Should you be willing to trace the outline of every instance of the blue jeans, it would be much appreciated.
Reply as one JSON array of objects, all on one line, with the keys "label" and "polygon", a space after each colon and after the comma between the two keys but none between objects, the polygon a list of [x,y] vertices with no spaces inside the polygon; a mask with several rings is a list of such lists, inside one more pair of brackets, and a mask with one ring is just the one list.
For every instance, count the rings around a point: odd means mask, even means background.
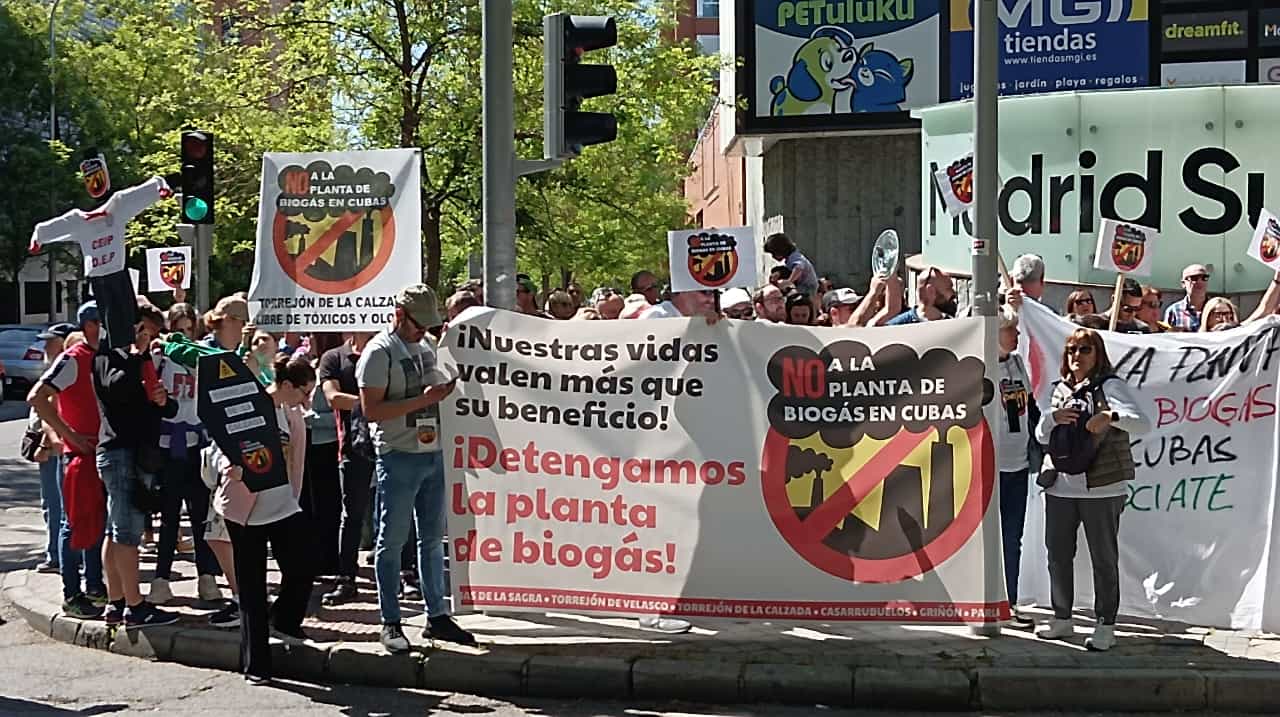
[{"label": "blue jeans", "polygon": [[127,449],[100,449],[97,454],[97,465],[99,476],[105,486],[107,497],[107,533],[115,544],[136,547],[140,545],[148,517],[134,506],[135,481],[137,477],[134,451]]},{"label": "blue jeans", "polygon": [[[102,595],[106,595],[102,563],[102,542],[101,538],[90,550],[72,550],[71,545],[71,528],[66,511],[63,510],[59,537],[60,571],[63,583],[64,599],[69,599],[81,593],[81,569],[83,565],[85,588],[82,592]],[[65,469],[66,455],[58,459],[58,478],[59,497],[61,502],[62,479]]]},{"label": "blue jeans", "polygon": [[450,614],[445,599],[443,538],[445,529],[445,484],[442,458],[439,452],[414,454],[398,452],[391,452],[377,457],[376,472],[381,501],[377,515],[378,531],[375,553],[375,570],[382,624],[400,624],[398,593],[400,585],[401,551],[408,537],[411,520],[416,521],[419,571],[428,617],[436,617]]},{"label": "blue jeans", "polygon": [[1010,605],[1016,605],[1018,597],[1019,568],[1021,553],[1021,544],[1024,532],[1025,514],[1030,479],[1028,469],[1015,472],[1001,472],[999,490],[1001,527],[1006,583]]},{"label": "blue jeans", "polygon": [[60,457],[54,455],[39,465],[41,505],[47,533],[46,561],[54,565],[59,565],[61,559],[59,538],[62,520],[61,483],[62,474]]}]

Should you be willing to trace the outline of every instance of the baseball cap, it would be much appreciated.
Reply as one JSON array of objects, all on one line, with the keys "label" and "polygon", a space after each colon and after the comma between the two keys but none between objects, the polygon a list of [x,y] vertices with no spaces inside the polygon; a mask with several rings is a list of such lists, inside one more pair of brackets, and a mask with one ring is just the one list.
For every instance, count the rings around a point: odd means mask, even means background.
[{"label": "baseball cap", "polygon": [[732,288],[723,292],[720,297],[720,308],[725,309],[743,305],[750,305],[752,302],[752,297],[745,289],[739,288]]},{"label": "baseball cap", "polygon": [[77,323],[79,327],[83,327],[86,323],[93,322],[100,322],[99,310],[96,301],[88,301],[80,306],[77,312]]},{"label": "baseball cap", "polygon": [[530,277],[526,274],[518,274],[516,278],[517,287],[531,293],[537,294],[537,290],[536,286]]},{"label": "baseball cap", "polygon": [[828,311],[835,306],[849,306],[858,304],[861,300],[855,291],[849,288],[838,288],[826,293],[823,298],[823,308]]},{"label": "baseball cap", "polygon": [[402,309],[421,327],[429,329],[443,324],[438,307],[438,302],[435,292],[429,287],[423,284],[415,284],[401,290],[395,297],[395,306]]},{"label": "baseball cap", "polygon": [[209,320],[214,321],[228,317],[248,323],[250,319],[247,301],[239,296],[233,295],[219,300],[209,315]]},{"label": "baseball cap", "polygon": [[650,307],[648,300],[641,294],[632,294],[627,296],[624,302],[624,306],[619,315],[619,319],[633,319],[638,318],[640,314]]},{"label": "baseball cap", "polygon": [[48,340],[54,338],[65,338],[77,328],[72,324],[63,322],[51,325],[44,331],[38,334],[37,338],[41,340]]}]

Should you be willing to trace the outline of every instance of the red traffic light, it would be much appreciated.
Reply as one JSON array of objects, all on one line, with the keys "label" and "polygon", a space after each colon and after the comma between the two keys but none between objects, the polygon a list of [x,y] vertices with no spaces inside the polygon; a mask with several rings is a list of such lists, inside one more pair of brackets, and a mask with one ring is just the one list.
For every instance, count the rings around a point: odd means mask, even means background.
[{"label": "red traffic light", "polygon": [[207,136],[201,132],[185,132],[182,137],[182,155],[192,160],[202,160],[208,155],[209,149],[209,141]]}]

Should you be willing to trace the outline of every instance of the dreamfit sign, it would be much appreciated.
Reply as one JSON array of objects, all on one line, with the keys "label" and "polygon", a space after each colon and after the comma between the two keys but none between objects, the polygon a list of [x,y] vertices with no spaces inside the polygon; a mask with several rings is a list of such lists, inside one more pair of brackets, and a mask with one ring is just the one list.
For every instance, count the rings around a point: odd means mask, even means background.
[{"label": "dreamfit sign", "polygon": [[[1066,281],[1108,283],[1115,278],[1093,269],[1092,255],[1100,219],[1112,217],[1160,229],[1161,241],[1152,279],[1161,286],[1178,286],[1181,268],[1191,261],[1215,265],[1214,290],[1237,292],[1261,290],[1272,277],[1264,268],[1243,260],[1259,209],[1280,206],[1280,162],[1271,151],[1280,123],[1272,108],[1280,105],[1280,87],[1248,86],[1055,94],[1001,99],[999,224],[1002,255],[1009,259],[1023,252],[1044,255],[1050,278]],[[972,240],[971,217],[948,217],[940,194],[931,180],[934,171],[972,149],[972,108],[966,103],[953,103],[914,112],[922,121],[922,228],[925,261],[944,267],[966,268]]]}]

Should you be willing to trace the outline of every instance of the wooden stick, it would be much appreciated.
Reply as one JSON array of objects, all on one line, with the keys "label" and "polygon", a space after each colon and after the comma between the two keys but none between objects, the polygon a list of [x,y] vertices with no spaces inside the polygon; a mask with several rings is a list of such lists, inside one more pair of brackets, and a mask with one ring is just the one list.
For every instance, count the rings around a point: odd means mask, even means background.
[{"label": "wooden stick", "polygon": [[1001,252],[997,251],[996,256],[1000,280],[1002,288],[1007,291],[1014,286],[1009,275],[1008,269]]},{"label": "wooden stick", "polygon": [[1120,311],[1120,305],[1125,277],[1125,273],[1118,273],[1113,294],[1111,308],[1111,315],[1109,321],[1109,331],[1115,331]]}]

